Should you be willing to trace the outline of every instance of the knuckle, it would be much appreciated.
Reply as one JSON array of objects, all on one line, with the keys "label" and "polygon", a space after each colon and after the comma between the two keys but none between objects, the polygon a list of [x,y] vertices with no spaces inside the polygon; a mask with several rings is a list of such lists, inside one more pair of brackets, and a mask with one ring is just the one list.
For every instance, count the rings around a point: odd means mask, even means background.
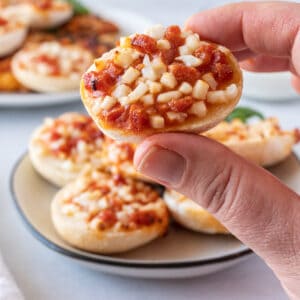
[{"label": "knuckle", "polygon": [[211,175],[206,178],[205,182],[198,182],[198,184],[201,184],[201,190],[200,187],[196,187],[198,191],[202,191],[201,196],[201,202],[204,203],[205,208],[213,214],[225,221],[226,219],[230,219],[236,209],[236,205],[238,204],[238,192],[240,181],[239,168],[230,164],[224,165],[218,167]]},{"label": "knuckle", "polygon": [[228,199],[227,195],[230,188],[231,182],[232,167],[228,167],[217,171],[212,178],[208,178],[207,184],[204,188],[203,193],[203,197],[206,202],[207,208],[211,213],[216,214],[220,213],[223,209],[225,205],[228,205],[227,200]]}]

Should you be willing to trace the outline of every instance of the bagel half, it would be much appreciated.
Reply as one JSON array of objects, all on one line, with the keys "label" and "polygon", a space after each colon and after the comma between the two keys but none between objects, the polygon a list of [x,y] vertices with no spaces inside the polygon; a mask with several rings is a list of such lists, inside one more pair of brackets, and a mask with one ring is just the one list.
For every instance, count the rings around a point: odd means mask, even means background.
[{"label": "bagel half", "polygon": [[203,135],[222,143],[236,153],[250,161],[261,166],[268,167],[276,164],[286,159],[292,152],[293,147],[299,140],[299,135],[298,130],[282,130],[277,119],[275,118],[269,118],[250,124],[246,124],[238,119],[236,119],[229,123],[227,122],[222,122],[209,131],[203,134]]},{"label": "bagel half", "polygon": [[146,34],[138,34],[121,38],[118,47],[105,54],[94,63],[84,75],[81,84],[81,96],[86,109],[104,133],[114,139],[128,142],[137,143],[146,137],[155,133],[178,131],[187,132],[202,132],[208,130],[226,117],[233,109],[239,101],[242,90],[242,74],[236,59],[230,51],[222,46],[202,41],[197,34],[181,31],[178,26],[171,26],[166,29],[158,25],[148,30]]},{"label": "bagel half", "polygon": [[88,251],[105,254],[119,253],[133,249],[143,245],[159,237],[166,232],[168,225],[168,212],[165,204],[156,191],[143,183],[122,177],[121,175],[113,176],[107,173],[103,173],[95,171],[89,171],[74,182],[69,184],[57,193],[53,200],[51,208],[53,222],[56,229],[61,238],[73,246]]},{"label": "bagel half", "polygon": [[184,227],[193,231],[205,233],[210,234],[229,234],[228,230],[213,216],[205,210],[200,206],[190,199],[172,190],[166,190],[163,197],[166,204],[173,218],[180,224]]}]

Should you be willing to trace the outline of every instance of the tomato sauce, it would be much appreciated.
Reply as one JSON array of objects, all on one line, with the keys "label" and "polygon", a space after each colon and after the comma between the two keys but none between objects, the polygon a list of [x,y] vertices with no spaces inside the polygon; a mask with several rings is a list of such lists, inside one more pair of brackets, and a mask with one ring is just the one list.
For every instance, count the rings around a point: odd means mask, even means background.
[{"label": "tomato sauce", "polygon": [[0,26],[4,26],[8,24],[8,21],[7,20],[0,17]]}]

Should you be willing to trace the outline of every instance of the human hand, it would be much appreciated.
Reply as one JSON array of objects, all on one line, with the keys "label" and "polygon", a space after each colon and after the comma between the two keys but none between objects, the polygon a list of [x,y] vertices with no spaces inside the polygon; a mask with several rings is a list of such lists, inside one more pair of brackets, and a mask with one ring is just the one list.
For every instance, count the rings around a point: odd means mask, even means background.
[{"label": "human hand", "polygon": [[[291,71],[293,75],[292,78],[292,83],[295,89],[300,93],[300,32],[299,28],[300,24],[300,5],[296,3],[268,2],[255,3],[247,2],[249,3],[231,4],[194,15],[187,22],[186,26],[193,31],[198,33],[202,39],[207,39],[221,44],[230,48],[239,61],[242,68],[249,71],[260,72],[268,72]],[[220,27],[223,31],[217,30]]]},{"label": "human hand", "polygon": [[[138,148],[135,154],[135,165],[140,172],[169,187],[191,198],[217,217],[231,232],[263,258],[279,278],[290,297],[294,299],[300,299],[300,197],[284,185],[268,172],[250,163],[233,153],[224,146],[204,137],[190,134],[167,133],[155,135],[145,140]],[[268,71],[291,70],[296,75],[300,75],[300,5],[293,3],[275,2],[259,3],[247,3],[233,4],[199,13],[188,20],[187,27],[200,34],[200,37],[225,45],[232,50],[239,60],[251,57],[251,61],[242,63],[243,67],[256,71]],[[296,88],[300,90],[300,79],[295,75],[294,83]]]}]

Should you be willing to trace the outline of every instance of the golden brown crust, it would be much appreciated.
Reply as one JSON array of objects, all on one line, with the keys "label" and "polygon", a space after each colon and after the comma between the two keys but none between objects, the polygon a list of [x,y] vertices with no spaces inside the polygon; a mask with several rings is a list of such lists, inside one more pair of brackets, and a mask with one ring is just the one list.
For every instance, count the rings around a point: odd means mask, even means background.
[{"label": "golden brown crust", "polygon": [[229,234],[228,230],[214,217],[208,212],[202,208],[197,204],[191,200],[184,196],[174,191],[168,190],[164,194],[164,199],[173,218],[180,224],[188,229],[195,231],[200,232],[211,234]]}]

